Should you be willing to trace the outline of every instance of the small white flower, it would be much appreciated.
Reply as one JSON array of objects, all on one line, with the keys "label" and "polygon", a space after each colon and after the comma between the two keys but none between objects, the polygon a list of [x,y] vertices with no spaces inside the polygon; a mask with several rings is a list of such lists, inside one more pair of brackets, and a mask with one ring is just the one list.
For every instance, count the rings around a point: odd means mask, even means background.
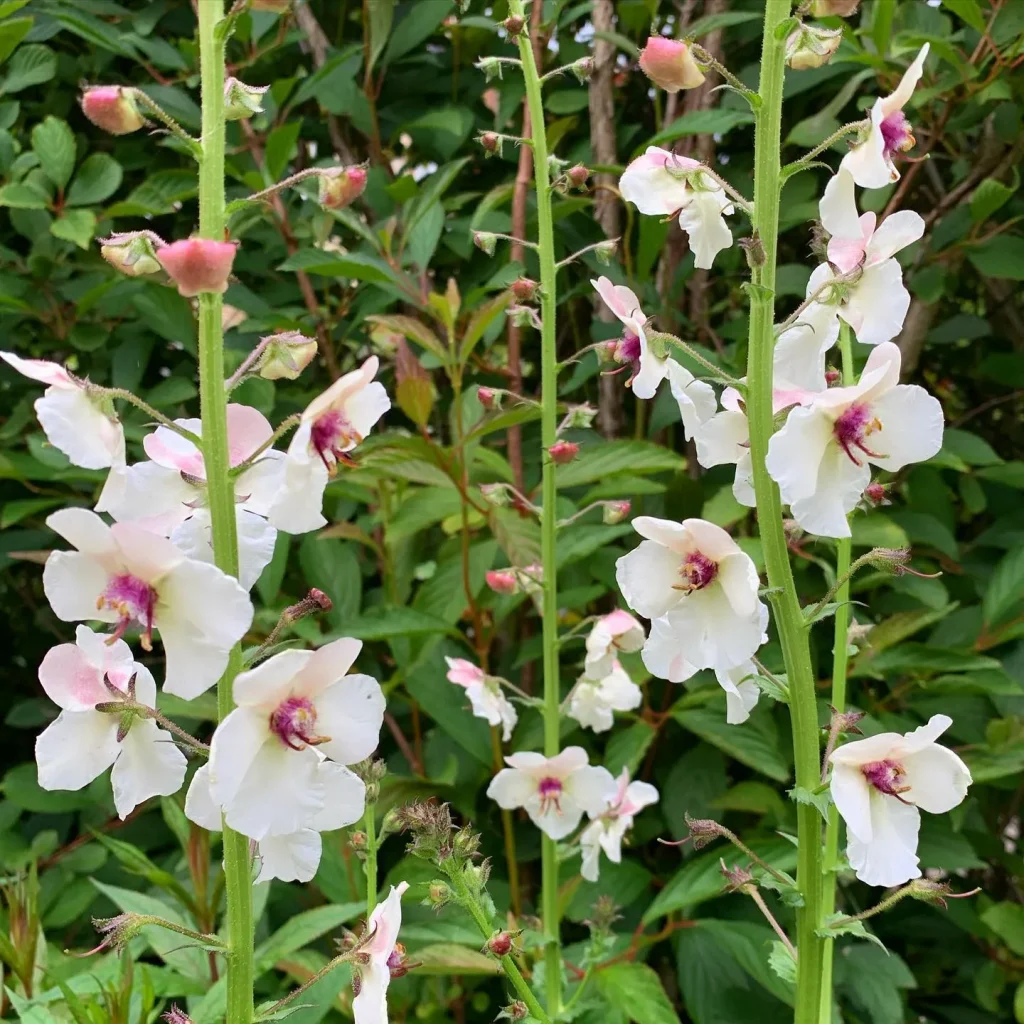
[{"label": "small white flower", "polygon": [[924,220],[915,211],[899,211],[888,216],[876,230],[877,216],[872,212],[865,213],[857,219],[853,178],[841,169],[829,182],[820,204],[821,222],[831,236],[827,249],[828,263],[819,265],[808,280],[807,293],[808,298],[838,274],[847,274],[860,268],[859,277],[844,285],[845,300],[838,308],[838,315],[849,324],[862,344],[875,345],[892,340],[902,328],[910,303],[910,296],[902,281],[902,269],[895,254],[920,239],[924,231]]},{"label": "small white flower", "polygon": [[358,965],[355,976],[359,980],[354,986],[357,990],[352,1005],[355,1024],[388,1024],[387,993],[393,970],[396,976],[406,973],[403,967],[404,949],[397,941],[402,921],[401,898],[409,886],[404,880],[397,887],[392,886],[388,895],[374,910],[368,925],[371,938],[359,951],[369,957],[368,963]]},{"label": "small white flower", "polygon": [[644,539],[638,547],[616,561],[617,584],[631,608],[654,621],[643,651],[644,664],[654,675],[677,683],[701,668],[732,668],[748,660],[762,643],[768,608],[758,599],[759,578],[754,564],[724,529],[701,519],[688,519],[680,523],[649,517],[633,519],[633,526]]},{"label": "small white flower", "polygon": [[[345,767],[320,755],[315,780],[317,787],[323,790],[324,806],[311,820],[310,826],[285,835],[265,837],[257,846],[260,870],[255,883],[267,882],[274,878],[284,881],[309,882],[316,875],[322,852],[321,832],[332,831],[353,824],[362,817],[365,804],[365,787],[362,781]],[[189,819],[209,831],[220,831],[222,827],[221,811],[213,799],[210,789],[209,766],[207,762],[196,771],[186,797],[185,812]]]},{"label": "small white flower", "polygon": [[741,724],[749,719],[751,710],[756,706],[760,695],[760,690],[753,678],[758,675],[757,668],[751,660],[728,670],[716,670],[716,679],[726,694],[727,704],[727,724]]},{"label": "small white flower", "polygon": [[600,679],[605,677],[616,661],[619,653],[631,653],[641,649],[645,639],[644,627],[631,615],[620,608],[597,619],[587,637],[584,672],[590,679]]},{"label": "small white flower", "polygon": [[629,711],[639,706],[642,701],[642,692],[617,661],[613,661],[609,673],[599,680],[585,675],[579,678],[568,701],[567,714],[585,728],[589,728],[596,732],[605,732],[613,726],[615,711]]},{"label": "small white flower", "polygon": [[[206,471],[202,452],[186,439],[162,425],[144,439],[143,446],[151,460],[127,468],[121,494],[102,503],[115,520],[135,522],[152,532],[167,536],[190,558],[213,563],[212,529],[206,491]],[[279,490],[284,454],[268,449],[234,480],[239,548],[239,578],[243,586],[250,590],[273,555],[277,533],[265,517]],[[269,440],[274,430],[263,415],[251,407],[233,403],[226,406],[230,464],[237,467]],[[201,437],[202,424],[200,419],[178,419],[175,424]]]},{"label": "small white flower", "polygon": [[471,704],[474,716],[485,720],[492,726],[503,726],[503,741],[508,743],[518,719],[516,709],[503,694],[498,680],[489,676],[479,667],[464,659],[445,657],[449,668],[447,677],[450,682],[464,687]]},{"label": "small white flower", "polygon": [[56,616],[64,621],[101,621],[116,624],[115,636],[119,637],[135,622],[143,627],[142,646],[149,650],[154,628],[159,632],[166,658],[164,690],[190,700],[214,684],[226,668],[230,650],[251,625],[253,609],[248,595],[238,582],[214,566],[187,558],[172,542],[131,523],[106,524],[96,513],[81,508],[66,508],[49,515],[47,525],[79,550],[51,552],[43,571],[43,589]]},{"label": "small white flower", "polygon": [[632,389],[637,398],[647,399],[653,398],[661,382],[668,374],[668,359],[657,357],[650,349],[645,331],[647,319],[634,292],[627,287],[613,284],[609,278],[603,276],[590,282],[607,306],[625,326],[624,334],[617,347],[616,358],[619,362],[632,364],[632,374],[627,383]]},{"label": "small white flower", "polygon": [[584,879],[593,882],[599,878],[599,858],[601,849],[612,863],[621,863],[621,844],[626,832],[632,828],[634,817],[642,809],[658,802],[659,794],[654,786],[641,781],[630,782],[629,771],[624,767],[617,781],[616,790],[608,799],[606,808],[596,815],[591,815],[592,820],[581,833],[582,864],[581,873]]},{"label": "small white flower", "polygon": [[821,392],[807,406],[792,408],[784,426],[770,439],[766,465],[800,526],[810,533],[833,537],[851,536],[846,514],[853,510],[870,480],[870,464],[894,472],[906,465],[928,459],[942,447],[943,413],[939,402],[918,385],[899,385],[901,355],[898,346],[887,341],[871,351],[858,384]]},{"label": "small white flower", "polygon": [[564,838],[576,828],[584,812],[597,814],[604,809],[607,799],[615,790],[615,780],[604,767],[589,766],[587,752],[579,746],[569,746],[550,759],[537,752],[521,752],[507,756],[504,761],[508,767],[498,772],[489,785],[487,795],[503,809],[524,808],[535,825],[551,838],[556,840]]},{"label": "small white flower", "polygon": [[896,90],[890,95],[876,100],[870,113],[870,127],[866,138],[851,149],[843,158],[841,168],[848,171],[860,187],[872,189],[882,188],[900,179],[900,174],[893,161],[894,154],[912,148],[915,142],[911,127],[903,111],[922,75],[930,44],[926,42],[903,76]]},{"label": "small white flower", "polygon": [[[325,807],[328,796],[335,801],[339,796],[326,793],[318,752],[341,765],[357,764],[377,748],[385,703],[379,683],[367,675],[347,674],[363,646],[359,640],[344,637],[313,652],[290,650],[275,655],[235,678],[233,692],[236,707],[219,725],[211,741],[210,764],[211,795],[231,827],[257,841],[315,827],[314,822]],[[354,822],[362,812],[362,797],[335,809]]]},{"label": "small white flower", "polygon": [[663,217],[678,216],[680,227],[687,233],[695,258],[695,267],[709,269],[718,252],[732,245],[733,238],[723,216],[734,212],[733,204],[720,184],[700,162],[652,146],[642,155],[630,163],[620,179],[619,186],[623,199],[634,204],[641,214]]},{"label": "small white flower", "polygon": [[125,444],[123,430],[110,401],[91,397],[85,382],[74,377],[59,364],[43,360],[24,359],[10,352],[0,352],[0,357],[21,375],[48,385],[46,391],[34,404],[38,419],[50,443],[66,455],[73,464],[88,469],[103,469],[125,461]]},{"label": "small white flower", "polygon": [[346,462],[346,454],[361,443],[391,404],[383,385],[373,380],[379,366],[378,357],[370,357],[360,368],[341,377],[306,408],[288,449],[280,492],[269,507],[269,520],[276,528],[292,534],[299,534],[318,529],[327,523],[321,512],[324,490],[339,461]]},{"label": "small white flower", "polygon": [[917,848],[921,809],[936,814],[945,813],[962,802],[972,779],[969,769],[956,754],[935,742],[953,722],[947,715],[933,715],[927,724],[903,735],[891,731],[843,745],[831,754],[832,773],[830,786],[832,797],[848,829],[848,858],[858,878],[870,885],[895,886],[920,876]]},{"label": "small white flower", "polygon": [[713,416],[717,408],[714,390],[711,385],[694,377],[692,373],[670,358],[666,363],[671,392],[678,405],[683,426],[684,439],[688,440],[695,435],[701,426]]},{"label": "small white flower", "polygon": [[60,715],[36,739],[36,755],[39,785],[46,790],[80,790],[113,765],[111,779],[116,810],[122,821],[138,804],[155,795],[173,795],[183,784],[187,762],[170,735],[152,720],[134,717],[126,734],[120,737],[121,715],[94,710],[97,704],[119,701],[118,692],[128,698],[129,681],[134,677],[134,700],[151,708],[155,706],[156,685],[148,669],[134,661],[130,648],[121,639],[113,642],[85,626],[77,626],[75,644],[63,644],[48,650],[39,668],[39,679],[47,696],[62,709]]}]

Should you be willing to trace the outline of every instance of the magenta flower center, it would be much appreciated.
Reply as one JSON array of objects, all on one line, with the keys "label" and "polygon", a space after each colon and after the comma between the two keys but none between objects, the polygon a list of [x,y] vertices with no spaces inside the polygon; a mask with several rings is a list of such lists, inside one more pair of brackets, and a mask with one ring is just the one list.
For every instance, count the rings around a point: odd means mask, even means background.
[{"label": "magenta flower center", "polygon": [[903,152],[915,146],[915,139],[910,124],[902,111],[898,110],[888,115],[880,124],[880,129],[884,143],[884,156],[888,159],[896,152]]},{"label": "magenta flower center", "polygon": [[618,362],[625,363],[638,363],[641,353],[640,337],[627,329],[616,345],[615,352],[615,357]]},{"label": "magenta flower center", "polygon": [[106,588],[97,600],[97,609],[107,608],[116,611],[119,617],[116,626],[115,632],[108,642],[111,643],[120,638],[132,623],[138,621],[144,628],[141,643],[145,650],[151,650],[152,633],[158,596],[157,592],[151,585],[139,578],[128,573],[121,573],[110,577]]},{"label": "magenta flower center", "polygon": [[406,963],[406,950],[402,943],[396,943],[386,962],[391,977],[396,978],[401,977],[408,973],[410,965]]},{"label": "magenta flower center", "polygon": [[541,813],[547,813],[553,808],[558,814],[561,810],[560,800],[563,789],[562,780],[552,777],[545,777],[540,780],[538,787],[541,804]]},{"label": "magenta flower center", "polygon": [[864,764],[861,768],[862,773],[871,786],[880,792],[899,798],[899,794],[907,791],[912,787],[902,784],[905,773],[905,769],[899,762],[889,759]]},{"label": "magenta flower center", "polygon": [[696,550],[688,556],[680,568],[679,572],[683,582],[674,586],[675,589],[687,592],[703,589],[713,582],[717,575],[718,569],[718,563]]},{"label": "magenta flower center", "polygon": [[314,734],[317,718],[316,709],[308,698],[292,696],[282,701],[271,714],[269,722],[271,731],[287,746],[294,750],[301,750],[308,746],[314,746],[326,742],[329,738]]},{"label": "magenta flower center", "polygon": [[862,403],[855,403],[846,409],[835,422],[833,430],[835,438],[846,454],[855,465],[859,466],[863,464],[857,454],[862,453],[873,459],[885,458],[882,454],[876,452],[867,446],[866,439],[872,433],[881,429],[883,424],[873,415],[869,405]]},{"label": "magenta flower center", "polygon": [[335,461],[348,461],[345,451],[362,442],[363,438],[347,418],[341,410],[332,409],[320,415],[313,423],[311,430],[311,443],[329,470],[333,469]]}]

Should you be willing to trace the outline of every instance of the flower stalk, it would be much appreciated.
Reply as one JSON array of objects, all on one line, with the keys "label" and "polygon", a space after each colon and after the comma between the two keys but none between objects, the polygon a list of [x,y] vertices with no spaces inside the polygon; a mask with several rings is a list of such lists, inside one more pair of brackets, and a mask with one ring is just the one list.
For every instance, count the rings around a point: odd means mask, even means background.
[{"label": "flower stalk", "polygon": [[[237,579],[239,564],[234,488],[230,474],[227,427],[222,318],[222,294],[205,291],[199,295],[199,357],[203,455],[206,471],[215,565]],[[225,233],[225,196],[224,181],[225,127],[224,106],[225,48],[223,0],[204,0],[198,8],[202,117],[202,152],[199,167],[199,237],[222,243]],[[226,1024],[250,1024],[253,1016],[253,920],[249,839],[224,824],[223,847],[228,945],[226,1012]],[[241,646],[236,644],[230,655],[227,668],[218,685],[218,716],[222,721],[233,708],[232,685],[242,666]]]},{"label": "flower stalk", "polygon": [[[541,327],[542,447],[548,450],[557,440],[557,384],[556,321],[557,281],[548,155],[541,81],[529,36],[525,31],[517,37],[533,141],[541,301]],[[543,684],[544,754],[549,758],[559,753],[560,688],[557,620],[556,511],[556,464],[550,459],[544,459],[542,473],[541,563],[543,567],[542,623],[543,629]],[[558,887],[559,868],[555,841],[542,835],[542,914],[545,944],[547,1015],[555,1018],[560,1012],[562,981]],[[510,16],[525,17],[523,0],[510,0]]]},{"label": "flower stalk", "polygon": [[[789,0],[766,0],[755,139],[754,232],[764,249],[764,262],[752,270],[746,404],[749,425],[754,487],[768,579],[789,682],[797,785],[812,791],[819,783],[820,749],[814,677],[810,659],[808,638],[789,560],[779,492],[764,465],[773,428],[772,402],[775,287],[781,173],[780,158],[782,95],[785,67],[785,40],[778,38],[777,29],[790,15]],[[815,933],[820,919],[822,850],[818,810],[802,803],[797,806],[799,851],[797,882],[805,903],[797,912],[797,940],[798,956],[795,1024],[817,1024],[819,1017],[823,940]]]}]

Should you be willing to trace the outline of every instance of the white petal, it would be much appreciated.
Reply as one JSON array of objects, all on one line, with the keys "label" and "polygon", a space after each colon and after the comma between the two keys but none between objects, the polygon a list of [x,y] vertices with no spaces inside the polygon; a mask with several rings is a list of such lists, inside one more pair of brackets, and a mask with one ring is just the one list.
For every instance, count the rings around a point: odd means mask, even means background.
[{"label": "white petal", "polygon": [[232,710],[217,727],[210,742],[209,777],[211,796],[216,804],[222,808],[233,799],[260,750],[268,742],[281,742],[270,732],[268,716],[256,709],[239,707]]},{"label": "white petal", "polygon": [[49,361],[23,358],[11,352],[0,351],[0,357],[16,371],[24,376],[42,383],[68,388],[80,387],[72,381],[66,369],[59,364]]},{"label": "white petal", "polygon": [[839,332],[838,307],[815,302],[800,314],[799,319],[779,336],[773,354],[774,377],[778,381],[785,381],[797,387],[813,391],[822,391],[826,388],[825,369],[827,353],[837,341]]},{"label": "white petal", "polygon": [[882,188],[899,179],[900,176],[893,163],[884,156],[885,143],[881,128],[881,124],[886,115],[882,105],[884,101],[880,98],[875,102],[870,113],[871,126],[866,140],[850,149],[841,162],[840,169],[850,173],[857,185],[870,189]]},{"label": "white petal", "polygon": [[311,829],[303,829],[291,834],[265,837],[259,842],[258,851],[260,869],[255,884],[276,879],[287,882],[294,881],[305,883],[311,881],[316,874],[322,851],[322,840],[319,832]]},{"label": "white petal", "polygon": [[236,677],[233,686],[234,702],[241,707],[258,708],[265,712],[271,711],[281,702],[293,693],[296,678],[314,655],[312,651],[290,649],[280,652],[261,662],[252,668],[241,673]]},{"label": "white petal", "polygon": [[355,674],[345,676],[314,699],[317,716],[316,726],[319,734],[331,737],[318,748],[327,756],[342,764],[354,764],[370,756],[378,745],[385,707],[385,700],[380,685],[368,675]]},{"label": "white petal", "polygon": [[857,837],[862,843],[870,843],[873,836],[870,800],[872,788],[858,766],[833,762],[830,784],[831,795],[838,811],[847,825],[848,834],[852,837]]},{"label": "white petal", "polygon": [[661,382],[667,376],[669,360],[656,357],[649,347],[645,332],[640,324],[635,324],[640,345],[639,370],[632,379],[630,385],[636,397],[642,399],[650,399],[654,397]]},{"label": "white petal", "polygon": [[121,744],[121,752],[114,765],[111,777],[115,807],[122,821],[139,804],[153,796],[171,796],[182,787],[187,767],[187,759],[174,743],[171,734],[159,728],[153,720],[135,720]]},{"label": "white petal", "polygon": [[820,465],[828,448],[834,441],[833,420],[817,407],[796,407],[791,410],[783,427],[771,437],[765,464],[769,473],[779,486],[783,502],[792,505],[795,501],[813,495],[816,489]]},{"label": "white petal", "polygon": [[289,447],[281,479],[280,491],[269,510],[269,521],[278,529],[291,534],[299,534],[318,529],[327,524],[321,511],[324,491],[329,479],[329,472],[322,460],[315,452],[310,453],[310,425],[304,422],[297,430]]},{"label": "white petal", "polygon": [[707,382],[698,380],[687,370],[673,360],[668,359],[668,377],[672,394],[678,405],[684,429],[684,438],[689,440],[703,424],[714,416],[717,406],[714,389]]},{"label": "white petal", "polygon": [[324,807],[313,820],[313,826],[319,831],[331,831],[353,824],[363,816],[365,809],[365,785],[362,780],[347,768],[328,759],[319,762],[316,771],[318,780],[323,789]]},{"label": "white petal", "polygon": [[390,971],[386,964],[371,963],[360,968],[360,991],[353,999],[352,1006],[355,1024],[388,1024],[387,1003],[386,999],[390,978]]},{"label": "white petal", "polygon": [[[346,400],[345,407],[346,414],[353,427],[360,436],[365,437],[371,432],[372,428],[391,407],[391,402],[383,385],[378,382],[372,382]],[[355,448],[355,441],[345,449]]]},{"label": "white petal", "polygon": [[113,764],[119,753],[119,746],[116,739],[118,717],[94,711],[71,712],[64,711],[37,737],[35,747],[39,786],[46,790],[79,790],[90,783]]},{"label": "white petal", "polygon": [[208,762],[197,769],[187,792],[184,810],[187,818],[208,831],[220,831],[222,827],[222,820],[220,808],[212,799],[209,773],[210,767]]},{"label": "white petal", "polygon": [[888,887],[899,885],[921,875],[916,854],[920,821],[920,814],[917,807],[901,803],[896,798],[871,790],[871,805],[872,840],[866,844],[855,836],[849,836],[847,852],[849,861],[859,879],[867,884]]},{"label": "white petal", "polygon": [[702,191],[692,193],[692,200],[680,211],[678,219],[680,227],[686,232],[695,257],[695,267],[709,270],[717,253],[731,246],[733,242],[733,236],[721,214],[731,211],[731,205],[723,191]]},{"label": "white petal", "polygon": [[906,773],[900,783],[910,786],[910,790],[901,796],[930,813],[945,813],[962,802],[972,781],[971,773],[965,763],[952,751],[940,745],[933,745],[925,749],[906,757],[901,761]]},{"label": "white petal", "polygon": [[106,588],[109,576],[106,570],[94,557],[76,552],[55,551],[48,558],[43,571],[43,588],[54,614],[63,621],[97,620],[114,623],[118,617],[117,612],[109,608],[97,608],[96,602]]},{"label": "white petal", "polygon": [[736,463],[745,455],[749,456],[749,426],[745,412],[725,410],[717,413],[704,423],[694,434],[698,462],[705,468]]},{"label": "white petal", "polygon": [[750,508],[756,507],[756,495],[753,483],[753,471],[751,454],[748,452],[737,461],[732,489],[735,499],[741,504]]},{"label": "white petal", "polygon": [[67,456],[73,464],[90,469],[110,468],[115,457],[123,448],[123,432],[119,421],[111,419],[92,402],[83,390],[51,387],[34,403],[37,416],[49,441]]},{"label": "white petal", "polygon": [[860,240],[862,236],[859,216],[855,196],[855,183],[852,175],[848,170],[841,168],[839,172],[828,181],[819,205],[819,213],[822,226],[831,236],[845,239]]},{"label": "white petal", "polygon": [[571,795],[576,804],[590,815],[597,815],[607,808],[609,800],[615,795],[617,788],[616,780],[605,767],[589,765],[578,769],[567,778],[564,784],[565,792]]},{"label": "white petal", "polygon": [[611,312],[622,322],[631,324],[636,321],[643,322],[647,319],[643,313],[638,299],[633,291],[626,286],[616,285],[605,275],[590,282]]},{"label": "white petal", "polygon": [[791,511],[794,518],[805,531],[821,536],[838,537],[851,536],[847,515],[855,507],[870,479],[870,468],[866,460],[860,465],[855,464],[837,444],[829,444],[819,466],[815,494],[791,502]]},{"label": "white petal", "polygon": [[727,724],[741,724],[749,718],[751,711],[758,701],[760,693],[759,686],[748,677],[756,674],[756,669],[752,662],[747,661],[734,668],[727,670],[716,669],[716,679],[726,693],[727,701]]},{"label": "white petal", "polygon": [[616,711],[627,711],[635,709],[642,703],[642,691],[632,680],[619,663],[615,662],[611,672],[602,679],[599,684],[599,690],[602,698],[608,707]]},{"label": "white petal", "polygon": [[584,812],[567,792],[563,792],[558,802],[550,800],[542,804],[539,795],[535,792],[524,806],[533,824],[553,840],[564,839],[576,829]]},{"label": "white petal", "polygon": [[713,560],[719,562],[735,554],[741,553],[741,549],[727,531],[718,525],[699,518],[688,518],[681,523],[691,538],[692,548]]},{"label": "white petal", "polygon": [[684,180],[669,173],[665,167],[666,161],[675,159],[682,167],[688,166],[684,158],[674,158],[672,154],[656,147],[648,147],[645,153],[631,162],[619,180],[619,189],[624,201],[633,203],[641,214],[657,216],[670,216],[686,204],[692,194]]},{"label": "white petal", "polygon": [[169,469],[149,460],[126,468],[122,485],[116,499],[106,503],[106,509],[117,521],[134,521],[153,532],[168,536],[173,529],[193,513],[193,506],[202,499],[199,489],[183,480],[180,471]]},{"label": "white petal", "polygon": [[676,683],[682,682],[691,677],[698,671],[698,666],[688,660],[688,645],[685,638],[681,636],[668,619],[663,617],[653,621],[650,632],[642,652],[642,660],[645,666],[654,676]]},{"label": "white petal", "polygon": [[117,545],[110,528],[99,515],[86,509],[70,507],[58,510],[46,518],[46,525],[82,553],[105,559],[117,557]]},{"label": "white petal", "polygon": [[884,457],[869,460],[881,468],[894,472],[908,464],[925,461],[937,453],[942,445],[944,419],[942,407],[936,398],[917,385],[899,385],[872,403],[871,408],[881,423],[883,428],[869,436],[867,445]]},{"label": "white petal", "polygon": [[753,614],[758,602],[759,579],[756,568],[751,558],[740,550],[723,558],[718,565],[718,572],[715,582],[721,586],[734,612],[741,617],[748,617]]},{"label": "white petal", "polygon": [[903,108],[909,101],[923,73],[923,67],[930,49],[930,43],[925,42],[909,67],[902,77],[900,82],[894,92],[880,101],[883,111],[887,115]]},{"label": "white petal", "polygon": [[578,722],[581,727],[591,729],[596,733],[604,732],[610,729],[614,723],[614,716],[612,711],[602,699],[598,685],[582,678],[573,690],[566,712],[568,716]]},{"label": "white petal", "polygon": [[362,648],[362,641],[346,637],[334,641],[317,649],[297,674],[295,682],[296,693],[310,698],[314,698],[344,678],[357,659]]},{"label": "white petal", "polygon": [[[263,518],[248,511],[240,505],[236,505],[236,515],[239,556],[239,581],[246,590],[251,589],[272,557],[276,546],[277,530]],[[170,534],[171,541],[192,559],[212,564],[214,560],[212,540],[212,527],[209,508],[198,508]]]},{"label": "white petal", "polygon": [[601,847],[599,839],[603,826],[601,821],[593,821],[582,831],[580,838],[580,844],[582,855],[581,874],[584,879],[591,882],[596,882],[599,877],[599,863]]},{"label": "white petal", "polygon": [[699,591],[695,591],[664,617],[664,629],[675,635],[677,648],[685,653],[685,659],[698,668],[730,668],[749,660],[761,645],[767,611],[762,602],[758,602],[752,615],[743,617],[736,615],[721,588],[711,586]]},{"label": "white petal", "polygon": [[48,697],[62,709],[80,712],[90,710],[97,704],[112,699],[103,682],[103,665],[97,666],[91,662],[83,651],[76,644],[62,644],[48,650],[39,666],[38,675],[41,684]]},{"label": "white petal", "polygon": [[524,806],[536,793],[537,785],[535,779],[521,770],[513,767],[501,769],[490,782],[486,795],[504,809],[512,809]]},{"label": "white petal", "polygon": [[902,268],[894,258],[865,268],[860,278],[850,291],[847,303],[840,308],[840,315],[851,327],[862,344],[875,345],[892,340],[901,331],[910,303],[910,296],[902,282]]},{"label": "white petal", "polygon": [[679,572],[683,559],[655,541],[645,539],[634,550],[616,560],[616,578],[619,589],[628,605],[646,618],[657,618],[676,605],[681,598],[681,592],[671,588],[680,582]]},{"label": "white petal", "polygon": [[925,223],[922,217],[916,211],[904,210],[896,212],[885,218],[880,226],[873,234],[866,250],[866,265],[877,264],[893,256],[898,252],[917,241],[924,235]]},{"label": "white petal", "polygon": [[398,940],[402,921],[401,898],[408,889],[410,885],[404,881],[397,886],[392,886],[387,897],[375,907],[368,925],[372,937],[364,948],[374,963],[386,964]]},{"label": "white petal", "polygon": [[284,452],[270,450],[263,453],[259,459],[237,477],[235,484],[236,495],[242,507],[248,511],[266,517],[281,491],[284,479],[286,456]]}]

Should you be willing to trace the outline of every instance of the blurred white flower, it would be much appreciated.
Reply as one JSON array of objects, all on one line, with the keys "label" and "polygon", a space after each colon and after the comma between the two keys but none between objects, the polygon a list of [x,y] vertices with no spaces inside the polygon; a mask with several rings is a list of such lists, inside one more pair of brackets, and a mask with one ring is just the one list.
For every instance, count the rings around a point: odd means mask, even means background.
[{"label": "blurred white flower", "polygon": [[76,631],[76,643],[59,645],[49,650],[39,666],[39,679],[47,696],[62,709],[60,715],[37,737],[35,750],[40,788],[47,790],[80,790],[110,767],[115,809],[123,821],[136,806],[152,796],[175,794],[183,783],[188,762],[170,735],[152,720],[133,716],[126,732],[122,734],[122,715],[94,710],[96,706],[129,697],[129,683],[134,676],[134,700],[149,707],[155,706],[156,684],[147,668],[135,662],[128,644],[120,640],[108,643],[109,639],[81,624]]},{"label": "blurred white flower", "polygon": [[770,439],[766,465],[800,526],[810,533],[833,537],[851,536],[846,514],[853,510],[870,480],[870,464],[894,472],[908,464],[927,460],[942,448],[943,414],[940,403],[920,386],[899,384],[901,355],[898,346],[887,341],[871,351],[858,384],[820,392],[808,405],[792,409],[783,427]]},{"label": "blurred white flower", "polygon": [[392,886],[388,896],[377,905],[368,923],[370,939],[359,951],[368,957],[368,962],[358,964],[354,973],[354,988],[356,992],[352,1005],[355,1024],[388,1024],[387,992],[391,978],[406,973],[403,966],[404,949],[397,941],[402,922],[401,898],[409,886],[404,880],[397,887]]},{"label": "blurred white flower", "polygon": [[615,711],[630,711],[642,703],[642,692],[617,661],[613,661],[611,669],[603,678],[596,679],[585,674],[578,679],[568,700],[567,715],[585,728],[589,728],[596,732],[605,732],[613,726]]},{"label": "blurred white flower", "polygon": [[371,357],[358,369],[341,377],[306,408],[288,449],[280,491],[268,510],[271,525],[288,533],[299,534],[320,528],[327,522],[322,514],[323,492],[338,463],[346,461],[348,453],[362,442],[391,404],[383,385],[373,380],[379,366],[378,357]]},{"label": "blurred white flower", "polygon": [[659,794],[655,786],[640,781],[630,782],[629,771],[624,767],[617,780],[615,792],[609,796],[605,809],[595,815],[591,815],[592,820],[581,833],[582,864],[581,873],[584,879],[593,882],[599,878],[599,857],[602,849],[610,861],[617,864],[621,861],[621,844],[626,832],[632,828],[635,815],[644,808],[658,802]]},{"label": "blurred white flower", "polygon": [[43,570],[43,589],[56,616],[64,621],[101,621],[116,624],[116,638],[137,622],[143,627],[142,646],[149,651],[154,628],[159,632],[166,658],[164,690],[190,700],[217,682],[227,664],[229,652],[250,626],[254,609],[244,588],[213,565],[190,559],[171,542],[132,523],[107,524],[93,512],[79,508],[66,508],[49,515],[47,525],[79,550],[51,552]]},{"label": "blurred white flower", "polygon": [[[206,492],[206,473],[202,450],[167,427],[161,426],[144,438],[143,446],[150,460],[127,467],[121,492],[102,506],[116,520],[134,522],[150,531],[166,536],[189,557],[205,562],[213,563],[212,528]],[[273,555],[277,532],[266,520],[269,507],[279,490],[285,454],[269,449],[234,479],[239,552],[239,581],[249,590]],[[231,467],[240,465],[270,439],[274,431],[264,416],[252,407],[232,403],[227,406],[228,443]],[[200,419],[178,419],[175,424],[201,437],[202,424]]]},{"label": "blurred white flower", "polygon": [[564,838],[576,828],[584,812],[598,814],[605,808],[607,799],[615,792],[615,780],[605,768],[589,765],[587,752],[579,746],[569,746],[550,759],[537,752],[521,752],[507,756],[504,761],[508,767],[499,771],[488,786],[487,795],[505,809],[524,808],[535,825],[551,838],[556,840]]},{"label": "blurred white flower", "polygon": [[491,726],[503,726],[503,741],[508,742],[519,717],[515,708],[502,692],[500,683],[493,677],[488,676],[481,668],[464,659],[445,657],[448,667],[447,679],[454,684],[464,687],[471,704],[474,716],[486,720]]},{"label": "blurred white flower", "polygon": [[963,801],[972,779],[969,769],[955,753],[935,742],[953,723],[947,715],[933,715],[927,724],[903,735],[891,731],[842,745],[831,754],[831,795],[846,824],[848,836],[847,856],[859,879],[870,885],[895,886],[920,876],[917,848],[921,809],[936,814],[945,813]]},{"label": "blurred white flower", "polygon": [[627,612],[620,608],[612,612],[602,616],[595,622],[586,640],[585,674],[592,679],[601,679],[612,669],[619,653],[631,653],[641,649],[645,639],[644,629],[640,622]]},{"label": "blurred white flower", "polygon": [[367,675],[346,675],[363,645],[357,640],[345,637],[313,651],[288,650],[275,655],[235,678],[233,692],[236,706],[215,730],[210,749],[210,792],[229,826],[257,841],[312,828],[330,799],[335,811],[354,822],[362,813],[362,796],[353,785],[328,791],[319,753],[342,765],[357,764],[377,748],[385,703],[379,683]]}]

